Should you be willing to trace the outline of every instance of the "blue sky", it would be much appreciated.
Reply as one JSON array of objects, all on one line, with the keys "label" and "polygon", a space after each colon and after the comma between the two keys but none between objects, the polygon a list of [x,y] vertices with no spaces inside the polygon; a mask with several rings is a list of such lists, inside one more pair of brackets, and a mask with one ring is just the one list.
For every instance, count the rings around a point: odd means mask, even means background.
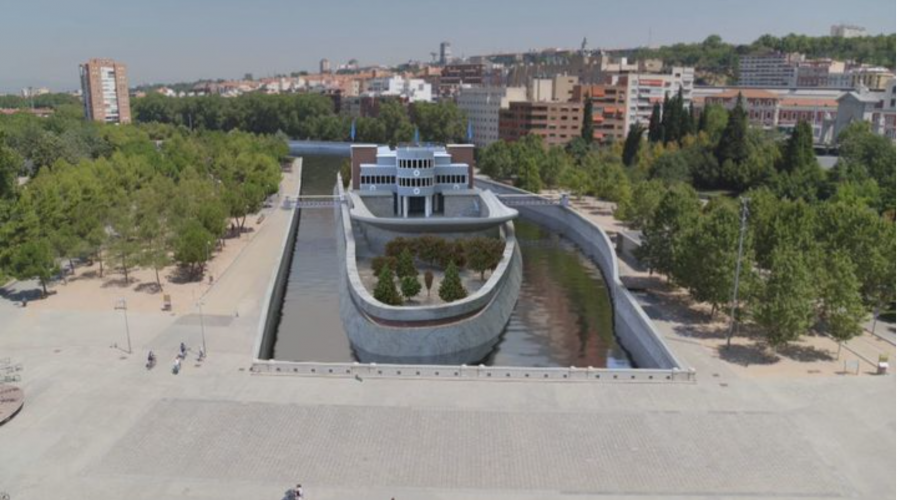
[{"label": "blue sky", "polygon": [[128,63],[131,83],[189,81],[201,78],[236,78],[249,71],[256,76],[316,69],[319,58],[326,57],[339,64],[355,57],[363,64],[377,63],[392,64],[414,59],[428,60],[442,39],[452,42],[454,56],[549,47],[577,47],[585,35],[591,47],[613,48],[646,45],[652,31],[652,44],[698,41],[715,32],[730,42],[750,42],[763,33],[782,35],[792,32],[814,35],[827,34],[830,25],[842,22],[862,25],[872,33],[895,33],[896,3],[892,0],[592,0],[330,0],[153,0],[23,0],[4,2],[0,35],[0,91],[15,92],[25,86],[48,86],[59,91],[78,87],[77,64],[93,57],[111,57]]}]

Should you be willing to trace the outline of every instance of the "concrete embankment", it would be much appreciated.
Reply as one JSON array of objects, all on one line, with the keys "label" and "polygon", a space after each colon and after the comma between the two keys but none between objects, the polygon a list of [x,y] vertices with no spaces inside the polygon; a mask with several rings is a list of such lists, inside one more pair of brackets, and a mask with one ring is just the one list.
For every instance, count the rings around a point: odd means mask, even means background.
[{"label": "concrete embankment", "polygon": [[[614,328],[620,342],[640,368],[686,369],[665,342],[649,318],[619,278],[618,263],[614,246],[605,232],[571,208],[558,205],[516,205],[521,216],[564,236],[573,242],[600,267],[609,288],[614,310]],[[500,183],[480,178],[476,180],[476,187],[492,190],[497,194],[511,194],[523,196],[532,196],[537,200],[537,195]]]}]

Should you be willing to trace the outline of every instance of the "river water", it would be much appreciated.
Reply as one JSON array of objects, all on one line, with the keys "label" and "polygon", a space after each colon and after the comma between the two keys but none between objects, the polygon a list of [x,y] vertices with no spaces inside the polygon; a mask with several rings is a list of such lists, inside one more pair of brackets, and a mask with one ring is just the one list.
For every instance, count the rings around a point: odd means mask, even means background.
[{"label": "river water", "polygon": [[[486,365],[535,367],[561,366],[622,368],[634,366],[627,354],[618,343],[613,331],[612,307],[602,273],[574,244],[526,220],[520,219],[514,223],[523,258],[523,279],[518,302],[497,345],[482,363]],[[339,314],[337,245],[333,210],[327,209],[308,209],[301,212],[299,229],[274,349],[274,358],[280,360],[334,362],[354,361],[354,353],[344,332]],[[337,156],[304,156],[301,195],[331,194],[336,174],[344,158]]]}]

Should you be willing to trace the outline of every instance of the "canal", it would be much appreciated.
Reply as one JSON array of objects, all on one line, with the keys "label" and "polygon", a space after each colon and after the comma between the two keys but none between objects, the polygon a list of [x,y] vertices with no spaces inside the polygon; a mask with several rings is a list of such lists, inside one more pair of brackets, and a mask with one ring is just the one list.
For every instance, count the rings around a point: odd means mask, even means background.
[{"label": "canal", "polygon": [[[631,367],[633,363],[617,341],[613,328],[613,311],[607,288],[599,268],[571,242],[521,218],[514,223],[523,258],[523,280],[517,305],[496,346],[482,363],[486,365],[536,367],[552,367],[561,366],[622,368]],[[274,359],[289,361],[354,362],[354,353],[344,332],[339,313],[338,264],[334,216],[332,210],[310,209],[300,212],[300,223],[274,348]],[[341,156],[306,156],[303,160],[302,195],[332,194],[336,174],[345,158]]]}]

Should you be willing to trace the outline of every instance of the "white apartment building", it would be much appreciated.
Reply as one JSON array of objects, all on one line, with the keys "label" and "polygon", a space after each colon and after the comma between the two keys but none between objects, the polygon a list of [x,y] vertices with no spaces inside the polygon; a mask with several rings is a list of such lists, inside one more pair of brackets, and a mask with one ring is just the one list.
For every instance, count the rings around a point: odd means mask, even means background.
[{"label": "white apartment building", "polygon": [[851,38],[865,36],[867,30],[863,27],[844,24],[840,24],[831,26],[830,33],[831,37]]},{"label": "white apartment building", "polygon": [[669,74],[632,73],[620,75],[613,75],[614,84],[617,78],[627,78],[627,95],[625,119],[628,125],[639,124],[648,128],[653,108],[657,103],[662,104],[666,96],[674,97],[681,89],[685,105],[689,105],[693,97],[694,81],[694,67],[673,67]]},{"label": "white apartment building", "polygon": [[431,102],[433,97],[431,84],[422,79],[408,79],[395,75],[394,76],[382,78],[373,78],[368,81],[368,94],[374,96],[397,96],[406,98],[410,102]]},{"label": "white apartment building", "polygon": [[797,86],[797,78],[798,64],[806,58],[800,54],[785,54],[777,52],[770,53],[741,56],[739,64],[739,87],[748,87],[778,88],[785,87],[792,88]]},{"label": "white apartment building", "polygon": [[527,100],[526,89],[522,87],[467,87],[463,86],[460,90],[457,100],[458,107],[465,112],[472,129],[472,142],[479,147],[484,147],[499,140],[499,115],[501,109],[508,109],[510,102]]}]

